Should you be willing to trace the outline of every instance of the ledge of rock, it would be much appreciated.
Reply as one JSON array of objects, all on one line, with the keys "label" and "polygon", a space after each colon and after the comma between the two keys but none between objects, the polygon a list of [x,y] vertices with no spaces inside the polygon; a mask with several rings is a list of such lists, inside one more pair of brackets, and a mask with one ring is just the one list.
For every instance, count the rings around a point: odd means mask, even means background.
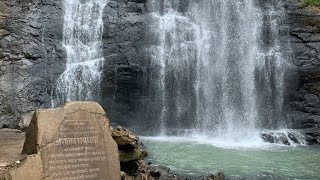
[{"label": "ledge of rock", "polygon": [[119,150],[125,151],[129,151],[129,152],[133,150],[134,149],[139,148],[139,143],[138,145],[139,138],[134,135],[133,133],[126,129],[120,126],[116,126],[118,127],[112,131],[112,136],[113,138],[116,142],[118,146]]},{"label": "ledge of rock", "polygon": [[116,142],[118,146],[120,161],[122,163],[127,163],[131,161],[136,161],[141,160],[148,155],[147,151],[140,147],[139,142],[139,138],[134,135],[133,133],[126,129],[120,126],[119,126],[112,131],[112,136],[113,138]]}]

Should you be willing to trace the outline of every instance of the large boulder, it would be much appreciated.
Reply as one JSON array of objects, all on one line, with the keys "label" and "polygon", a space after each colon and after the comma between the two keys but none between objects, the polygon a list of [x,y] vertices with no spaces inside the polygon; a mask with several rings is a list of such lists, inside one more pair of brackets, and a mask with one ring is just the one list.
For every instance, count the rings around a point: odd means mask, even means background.
[{"label": "large boulder", "polygon": [[100,105],[94,102],[71,102],[64,105],[64,107],[52,109],[37,110],[34,114],[29,127],[26,133],[26,138],[23,149],[23,153],[28,155],[26,160],[21,167],[17,168],[12,175],[12,179],[38,180],[39,179],[97,179],[120,180],[120,165],[116,142],[112,138],[109,126],[109,122],[104,111]]}]

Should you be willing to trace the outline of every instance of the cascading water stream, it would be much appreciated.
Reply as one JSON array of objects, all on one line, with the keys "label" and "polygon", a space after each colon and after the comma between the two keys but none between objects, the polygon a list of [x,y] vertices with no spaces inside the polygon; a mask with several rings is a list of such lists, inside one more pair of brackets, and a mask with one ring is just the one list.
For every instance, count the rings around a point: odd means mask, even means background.
[{"label": "cascading water stream", "polygon": [[101,69],[104,59],[102,55],[103,12],[103,10],[109,0],[64,0],[64,15],[63,38],[63,45],[67,54],[67,63],[65,72],[61,75],[57,81],[55,91],[55,96],[52,101],[52,106],[54,107],[62,104],[67,101],[86,100],[98,100],[100,91],[100,77]]},{"label": "cascading water stream", "polygon": [[282,54],[284,44],[280,41],[279,24],[283,17],[282,5],[279,1],[273,0],[265,1],[245,0],[241,1],[227,0],[200,0],[196,1],[188,0],[149,0],[149,6],[152,12],[153,22],[150,27],[151,36],[155,37],[156,41],[148,50],[152,56],[153,68],[160,74],[152,79],[154,91],[153,100],[156,99],[159,103],[151,107],[151,113],[158,113],[159,122],[154,129],[162,135],[166,135],[173,129],[193,129],[192,132],[198,136],[214,137],[223,141],[235,142],[244,141],[262,141],[260,132],[265,129],[273,129],[284,128],[282,111],[283,97],[283,85],[286,60]]},{"label": "cascading water stream", "polygon": [[[160,75],[156,81],[159,88],[157,94],[161,103],[160,126],[161,134],[164,134],[168,124],[166,122],[170,116],[174,116],[176,120],[180,119],[184,112],[186,111],[192,106],[192,102],[184,97],[186,92],[187,92],[183,83],[189,81],[192,75],[190,72],[192,67],[196,61],[196,53],[193,51],[197,48],[196,44],[195,29],[200,28],[187,18],[174,11],[169,9],[164,16],[156,13],[152,14],[158,26],[156,32],[159,37],[159,46],[155,46],[150,48],[155,53],[154,58],[159,61]],[[175,116],[170,107],[174,106]],[[177,121],[177,125],[181,125],[181,122]],[[170,97],[174,97],[174,99],[170,99]],[[169,86],[168,84],[173,84]]]}]

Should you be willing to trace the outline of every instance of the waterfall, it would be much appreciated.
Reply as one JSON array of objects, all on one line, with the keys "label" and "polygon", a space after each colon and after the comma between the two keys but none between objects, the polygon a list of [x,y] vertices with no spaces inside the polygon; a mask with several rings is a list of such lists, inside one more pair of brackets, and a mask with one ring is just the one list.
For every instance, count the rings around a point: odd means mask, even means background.
[{"label": "waterfall", "polygon": [[279,24],[283,15],[281,2],[274,0],[263,1],[247,0],[236,1],[232,0],[149,0],[148,5],[152,12],[153,21],[149,29],[149,35],[155,39],[147,50],[151,54],[153,72],[151,88],[152,94],[149,113],[157,113],[152,117],[159,120],[154,125],[158,133],[165,134],[171,128],[186,129],[192,129],[198,134],[207,135],[229,139],[246,139],[258,136],[261,130],[279,128],[282,121],[283,87],[283,80],[285,69],[285,59],[282,52],[279,29]]},{"label": "waterfall", "polygon": [[101,69],[104,59],[102,55],[103,12],[103,10],[106,5],[108,0],[64,0],[64,13],[63,36],[63,46],[66,50],[67,58],[66,71],[58,78],[55,89],[55,96],[52,101],[52,106],[57,106],[67,101],[86,100],[98,100],[100,95],[100,79]]},{"label": "waterfall", "polygon": [[[154,81],[157,89],[155,94],[158,98],[157,102],[160,102],[161,106],[159,107],[160,113],[159,117],[161,134],[164,134],[168,125],[167,123],[168,119],[176,119],[176,126],[180,126],[184,123],[179,119],[186,118],[190,118],[190,116],[187,112],[193,106],[192,98],[189,99],[185,97],[190,93],[189,89],[193,87],[192,83],[188,83],[195,77],[192,77],[194,73],[192,70],[197,60],[197,39],[200,31],[199,26],[187,17],[171,8],[164,9],[164,12],[155,12],[152,14],[154,22],[154,32],[158,39],[157,45],[150,47],[149,49],[153,54],[153,58],[156,63],[158,63],[159,75]],[[176,3],[173,1],[165,1],[163,4],[159,1],[155,0],[151,2],[155,9],[162,9],[159,5],[168,5],[171,3]]]}]

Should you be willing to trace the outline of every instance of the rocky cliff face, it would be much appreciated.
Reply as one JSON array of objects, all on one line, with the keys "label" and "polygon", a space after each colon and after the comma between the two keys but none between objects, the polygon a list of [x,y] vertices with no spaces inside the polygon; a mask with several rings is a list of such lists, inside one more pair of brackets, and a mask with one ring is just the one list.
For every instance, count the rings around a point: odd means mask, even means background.
[{"label": "rocky cliff face", "polygon": [[287,24],[289,25],[290,35],[290,39],[292,47],[293,62],[291,62],[291,71],[295,73],[290,73],[287,84],[291,84],[286,90],[288,97],[287,97],[289,101],[287,105],[288,116],[293,127],[297,128],[299,127],[308,128],[306,133],[310,135],[309,140],[315,142],[317,138],[320,143],[319,133],[320,113],[320,98],[319,100],[320,92],[320,7],[312,7],[300,8],[300,2],[296,0],[289,0],[285,3],[288,14]]},{"label": "rocky cliff face", "polygon": [[[30,0],[24,1],[0,0],[0,127],[7,126],[15,126],[21,115],[40,107],[50,107],[52,88],[56,80],[65,68],[65,53],[61,44],[63,23],[63,17],[62,0],[46,0],[40,1]],[[152,75],[151,64],[151,59],[146,49],[153,40],[148,37],[148,27],[151,23],[150,10],[147,0],[110,0],[104,11],[104,21],[103,52],[106,59],[101,83],[103,96],[100,103],[107,109],[110,119],[124,125],[133,124],[140,126],[146,125],[145,119],[153,117],[145,117],[146,105],[149,100],[150,80]],[[286,89],[286,109],[289,123],[294,127],[301,127],[305,121],[305,127],[315,127],[320,121],[320,101],[319,97],[320,87],[320,8],[299,8],[300,0],[283,0],[287,14],[287,19],[284,24],[290,34],[282,40],[291,41],[290,51],[292,62],[288,62],[290,69],[287,74]]]},{"label": "rocky cliff face", "polygon": [[[127,125],[147,126],[150,117],[145,116],[148,109],[145,104],[150,104],[149,93],[152,73],[150,57],[146,49],[153,41],[147,33],[151,18],[150,14],[152,10],[146,0],[139,1],[135,0],[118,0],[110,2],[106,10],[105,24],[104,51],[106,59],[103,87],[103,93],[102,103],[109,112],[110,119],[116,121],[120,124]],[[286,65],[288,67],[285,80],[285,102],[284,109],[286,113],[288,127],[293,128],[305,127],[303,122],[320,122],[320,102],[319,98],[320,84],[320,46],[319,40],[320,38],[320,12],[319,8],[311,7],[301,8],[299,0],[283,0],[284,8],[286,15],[280,30],[282,35],[280,41],[289,41],[292,47],[282,47],[285,49]]]},{"label": "rocky cliff face", "polygon": [[0,3],[0,115],[0,127],[14,127],[20,119],[22,114],[26,113],[40,107],[46,107],[50,106],[51,89],[53,84],[57,78],[64,70],[65,62],[64,52],[61,45],[62,31],[62,16],[61,1],[51,0],[37,1],[31,0],[23,1],[1,0]]},{"label": "rocky cliff face", "polygon": [[[21,119],[23,114],[30,112],[37,108],[51,107],[52,90],[56,80],[65,69],[65,65],[66,55],[61,43],[62,38],[63,18],[62,0],[51,0],[37,1],[33,0],[23,1],[0,0],[0,115],[0,127],[15,127]],[[128,116],[128,112],[136,112],[137,103],[144,92],[141,78],[145,73],[147,64],[144,52],[145,47],[144,40],[144,31],[147,21],[147,11],[146,0],[111,0],[105,9],[104,25],[103,48],[106,61],[103,75],[102,90],[103,96],[101,102],[111,113],[112,119],[137,119],[136,115],[130,114]]]},{"label": "rocky cliff face", "polygon": [[149,72],[148,68],[151,62],[146,53],[145,50],[148,45],[146,30],[148,27],[148,20],[150,20],[148,12],[147,0],[114,0],[109,2],[105,10],[105,23],[103,40],[104,46],[103,48],[106,61],[103,75],[102,90],[102,103],[109,113],[110,119],[124,125],[133,124],[140,125],[144,119],[143,118],[142,108],[146,104],[143,102],[147,101],[148,89],[147,90],[148,81],[147,76]]}]

